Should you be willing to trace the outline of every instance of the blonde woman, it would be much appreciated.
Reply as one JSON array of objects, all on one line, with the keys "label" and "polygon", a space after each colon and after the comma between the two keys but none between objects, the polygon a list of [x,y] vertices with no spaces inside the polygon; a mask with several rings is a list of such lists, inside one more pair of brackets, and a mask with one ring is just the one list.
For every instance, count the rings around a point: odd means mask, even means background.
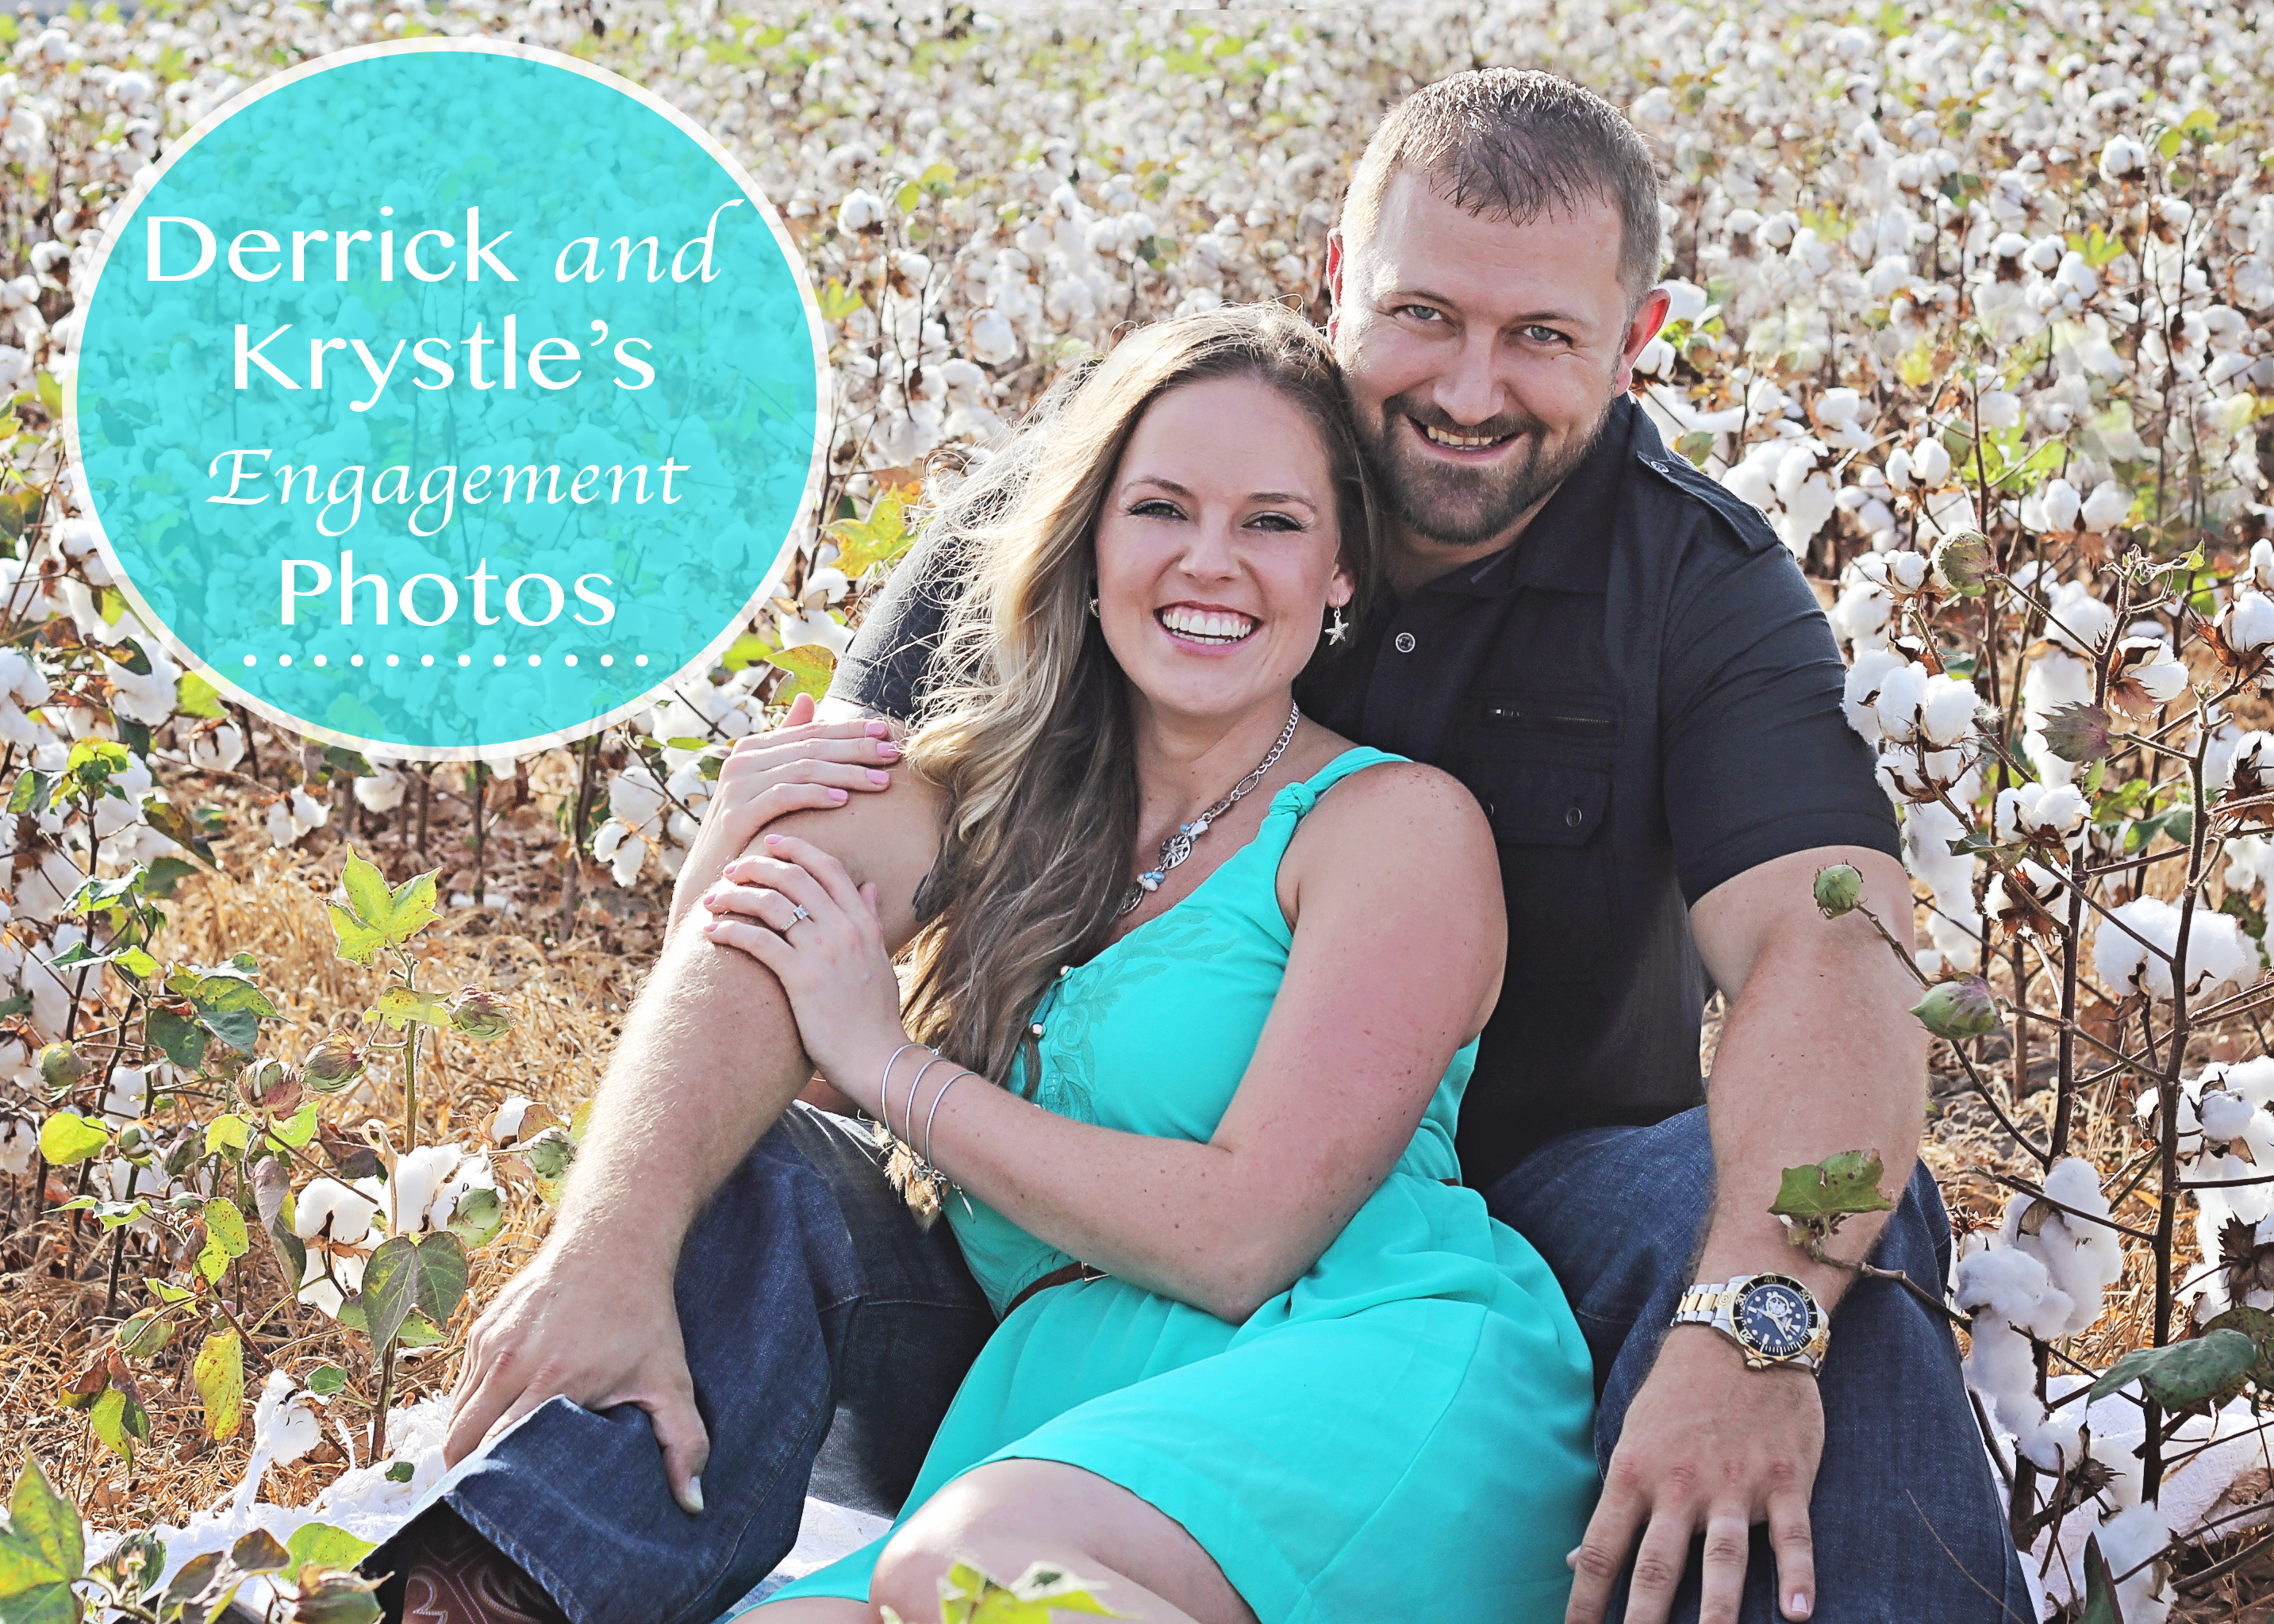
[{"label": "blonde woman", "polygon": [[941,852],[920,897],[913,987],[905,1006],[875,893],[815,846],[775,836],[704,897],[712,940],[763,961],[791,998],[805,1049],[831,1084],[897,1136],[919,1197],[936,1198],[1002,1321],[965,1380],[900,1518],[885,1539],[779,1592],[751,1616],[759,1624],[937,1618],[939,1579],[965,1559],[1008,1581],[1040,1560],[1088,1581],[1117,1613],[1150,1620],[1560,1620],[1595,1486],[1590,1358],[1555,1280],[1528,1245],[1456,1184],[1455,1112],[1500,981],[1506,935],[1491,831],[1468,792],[1442,772],[1350,743],[1299,716],[1295,679],[1359,611],[1374,568],[1354,440],[1328,348],[1300,320],[1269,305],[1160,324],[1126,341],[988,470],[937,689],[907,758],[937,798]]}]

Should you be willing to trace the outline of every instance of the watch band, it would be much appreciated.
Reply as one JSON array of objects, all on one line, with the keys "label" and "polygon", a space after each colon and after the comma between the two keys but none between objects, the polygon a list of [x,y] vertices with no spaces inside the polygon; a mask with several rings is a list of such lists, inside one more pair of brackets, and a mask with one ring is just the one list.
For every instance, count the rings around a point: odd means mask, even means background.
[{"label": "watch band", "polygon": [[[1828,1326],[1825,1325],[1822,1309],[1804,1286],[1784,1276],[1758,1274],[1737,1277],[1724,1282],[1694,1282],[1680,1298],[1669,1326],[1694,1324],[1710,1326],[1740,1344],[1751,1369],[1788,1365],[1818,1374],[1828,1343]],[[1796,1351],[1781,1355],[1764,1353],[1740,1332],[1734,1317],[1738,1300],[1758,1282],[1773,1281],[1803,1292],[1816,1310],[1818,1330],[1806,1345]]]}]

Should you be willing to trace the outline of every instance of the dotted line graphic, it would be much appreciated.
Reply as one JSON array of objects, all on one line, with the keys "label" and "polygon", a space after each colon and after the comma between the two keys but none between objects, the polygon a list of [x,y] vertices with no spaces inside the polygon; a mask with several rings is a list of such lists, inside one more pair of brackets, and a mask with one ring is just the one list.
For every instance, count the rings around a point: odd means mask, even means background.
[{"label": "dotted line graphic", "polygon": [[[310,658],[310,663],[318,668],[327,667],[330,660],[327,654],[318,653]],[[385,655],[383,663],[390,668],[402,665],[403,657],[394,652]],[[295,657],[286,654],[275,656],[275,663],[280,667],[290,667]],[[599,664],[605,668],[615,665],[616,656],[606,652],[599,657]],[[256,667],[260,662],[260,656],[248,653],[242,658],[245,667]],[[572,668],[579,663],[578,656],[572,653],[561,657],[561,663]],[[456,658],[456,664],[463,668],[473,665],[472,655],[461,653]],[[432,668],[436,663],[435,656],[429,654],[418,657],[419,665]],[[350,655],[349,665],[361,668],[366,662],[362,653]],[[491,657],[494,667],[506,667],[509,658],[502,653]],[[650,663],[649,655],[640,654],[632,658],[634,665],[645,668]],[[533,653],[526,658],[528,666],[542,666],[544,657]]]}]

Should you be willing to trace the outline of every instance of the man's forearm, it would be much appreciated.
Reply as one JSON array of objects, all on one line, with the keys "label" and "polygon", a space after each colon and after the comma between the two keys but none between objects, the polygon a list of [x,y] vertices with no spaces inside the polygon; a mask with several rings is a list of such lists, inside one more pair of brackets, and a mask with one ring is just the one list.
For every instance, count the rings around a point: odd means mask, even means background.
[{"label": "man's forearm", "polygon": [[803,1087],[811,1074],[787,998],[770,973],[743,955],[720,952],[703,936],[699,910],[670,928],[663,953],[635,1004],[599,1093],[553,1233],[553,1245],[605,1244],[611,1252],[670,1267],[697,1213]]},{"label": "man's forearm", "polygon": [[[1811,1164],[1844,1150],[1878,1151],[1885,1166],[1883,1187],[1898,1195],[1913,1166],[1924,1126],[1925,1034],[1906,1006],[1916,1000],[1916,984],[1864,921],[1852,916],[1766,944],[1729,1013],[1716,1055],[1707,1107],[1718,1180],[1713,1216],[1698,1264],[1697,1277],[1713,1281],[1771,1267],[1795,1274],[1831,1304],[1856,1277],[1848,1270],[1815,1262],[1787,1241],[1782,1224],[1770,1214],[1785,1168]],[[1846,1260],[1862,1259],[1886,1220],[1883,1213],[1850,1217],[1826,1250]]]}]

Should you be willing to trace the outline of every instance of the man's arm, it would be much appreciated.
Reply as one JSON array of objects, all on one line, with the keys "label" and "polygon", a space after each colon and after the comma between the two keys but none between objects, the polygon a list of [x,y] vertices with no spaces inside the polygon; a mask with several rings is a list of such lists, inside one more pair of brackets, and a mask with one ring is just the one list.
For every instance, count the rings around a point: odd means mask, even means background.
[{"label": "man's arm", "polygon": [[[558,1216],[539,1253],[510,1280],[475,1325],[461,1371],[445,1457],[455,1464],[494,1429],[558,1394],[593,1410],[634,1402],[651,1416],[674,1493],[685,1509],[698,1512],[708,1437],[695,1407],[672,1291],[679,1248],[697,1212],[812,1076],[787,1000],[772,974],[745,955],[716,949],[704,937],[700,908],[674,919],[657,965],[635,1004],[600,1091]],[[854,795],[838,810],[799,812],[771,825],[827,848],[860,880],[877,883],[887,933],[896,945],[914,932],[912,899],[937,846],[937,795],[904,770],[880,793]],[[713,873],[692,877],[698,896],[734,852],[705,859]]]},{"label": "man's arm", "polygon": [[[1784,1169],[1849,1149],[1878,1150],[1895,1189],[1909,1177],[1924,1126],[1925,1032],[1908,1011],[1916,989],[1907,971],[1860,915],[1826,920],[1812,904],[1813,875],[1842,861],[1862,872],[1864,900],[1907,944],[1910,936],[1910,884],[1901,864],[1879,851],[1834,846],[1788,854],[1758,865],[1717,886],[1691,908],[1692,930],[1707,969],[1729,1002],[1707,1099],[1717,1184],[1715,1207],[1692,1277],[1713,1282],[1770,1268],[1802,1278],[1829,1307],[1851,1281],[1847,1271],[1818,1264],[1790,1244],[1770,1212]],[[1748,1371],[1735,1343],[1709,1327],[1670,1330],[1653,1371],[1630,1406],[1598,1507],[1578,1553],[1569,1620],[1598,1620],[1631,1552],[1630,1624],[1660,1624],[1684,1569],[1694,1535],[1706,1536],[1701,1624],[1734,1624],[1743,1586],[1751,1525],[1766,1521],[1780,1568],[1779,1597],[1788,1619],[1808,1618],[1816,1595],[1807,1512],[1823,1440],[1823,1417],[1813,1376],[1793,1370]],[[1863,1258],[1885,1220],[1871,1214],[1850,1222],[1835,1244],[1839,1256]]]}]

